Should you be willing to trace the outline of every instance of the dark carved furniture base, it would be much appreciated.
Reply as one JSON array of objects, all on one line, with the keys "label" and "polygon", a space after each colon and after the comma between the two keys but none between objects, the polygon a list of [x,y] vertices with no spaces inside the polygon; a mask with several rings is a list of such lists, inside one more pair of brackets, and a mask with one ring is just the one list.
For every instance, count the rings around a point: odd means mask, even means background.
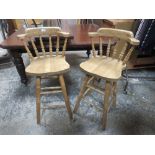
[{"label": "dark carved furniture base", "polygon": [[13,62],[15,65],[18,73],[21,79],[21,82],[26,85],[27,85],[28,79],[25,72],[25,68],[22,57],[21,56],[21,52],[20,54],[18,50],[9,50],[9,52],[12,57]]}]

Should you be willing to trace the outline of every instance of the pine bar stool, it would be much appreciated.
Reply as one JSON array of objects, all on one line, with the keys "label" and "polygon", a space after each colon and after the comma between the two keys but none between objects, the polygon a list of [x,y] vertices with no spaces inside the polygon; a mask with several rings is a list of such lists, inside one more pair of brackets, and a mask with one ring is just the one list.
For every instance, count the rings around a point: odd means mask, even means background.
[{"label": "pine bar stool", "polygon": [[[70,67],[68,63],[65,60],[65,53],[67,42],[69,35],[69,33],[64,32],[63,33],[59,27],[41,27],[39,28],[29,28],[25,30],[25,34],[18,35],[19,39],[23,41],[24,45],[30,59],[30,63],[26,69],[26,73],[31,76],[35,76],[36,78],[36,106],[37,120],[37,124],[40,124],[40,112],[41,106],[40,99],[42,94],[47,94],[51,93],[62,92],[64,97],[66,106],[70,119],[72,119],[72,113],[70,105],[70,102],[68,97],[64,80],[63,74],[69,71]],[[41,88],[41,79],[48,77],[48,78],[52,77],[54,76],[58,77],[61,87],[60,86],[54,87],[49,87]],[[43,43],[43,37],[46,37],[47,42],[48,46],[49,47],[45,48],[45,43]],[[60,37],[64,38],[63,39],[63,47],[59,47],[61,46],[60,41]],[[53,108],[60,107],[60,105],[53,105]],[[56,41],[52,40],[54,36]],[[38,39],[38,40],[39,48],[36,39]],[[61,54],[59,49],[62,49]],[[56,51],[55,53],[53,50],[54,48]],[[46,52],[47,48],[49,52]],[[30,46],[31,44],[31,48],[30,50]],[[48,108],[52,108],[52,105],[51,107]],[[40,50],[39,49],[41,46]]]},{"label": "pine bar stool", "polygon": [[[76,113],[78,109],[81,100],[90,90],[94,90],[104,95],[103,115],[102,119],[103,129],[107,128],[106,127],[107,121],[107,116],[110,106],[111,101],[113,106],[116,106],[116,92],[117,82],[121,77],[122,70],[126,67],[126,64],[130,57],[134,49],[139,43],[139,41],[133,37],[133,33],[129,31],[117,29],[109,28],[101,28],[96,32],[89,32],[89,36],[91,37],[92,43],[92,49],[93,57],[86,61],[80,64],[80,68],[86,73],[86,75],[82,84],[80,92],[76,100],[75,107],[73,112]],[[101,89],[100,87],[96,86],[96,79],[101,79],[105,80],[105,90]],[[94,39],[99,38],[99,48],[100,56],[96,55],[94,40]],[[108,47],[107,45],[106,55],[103,55],[104,51],[102,50],[103,48],[103,39],[105,36],[108,40]],[[113,39],[114,44],[111,44]],[[112,98],[109,100],[110,96]]]}]

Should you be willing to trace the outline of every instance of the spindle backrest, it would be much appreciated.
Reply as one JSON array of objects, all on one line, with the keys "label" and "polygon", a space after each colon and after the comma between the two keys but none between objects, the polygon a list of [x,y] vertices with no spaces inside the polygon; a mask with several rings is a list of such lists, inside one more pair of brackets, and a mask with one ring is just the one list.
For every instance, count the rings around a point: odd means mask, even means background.
[{"label": "spindle backrest", "polygon": [[[133,50],[134,50],[135,46],[139,45],[139,40],[135,39],[132,32],[124,30],[119,29],[107,28],[99,28],[97,32],[89,32],[89,36],[91,37],[92,43],[92,48],[93,56],[96,57],[96,53],[94,41],[94,38],[98,37],[99,39],[99,52],[101,57],[103,54],[103,41],[105,37],[108,38],[108,43],[107,47],[106,54],[107,57],[111,57],[115,59],[118,59],[119,61],[123,61],[124,64],[128,61],[131,55]],[[112,44],[111,45],[112,40],[116,43]]]},{"label": "spindle backrest", "polygon": [[[33,57],[41,58],[39,57],[44,57],[48,55],[53,56],[57,56],[60,55],[65,56],[66,47],[68,38],[69,37],[69,33],[61,31],[61,28],[57,27],[40,27],[38,28],[28,28],[25,30],[25,34],[18,35],[18,38],[22,40],[24,44],[26,50],[29,56],[30,60],[32,60],[35,58]],[[60,54],[60,45],[61,47],[60,41],[60,37],[64,38],[63,39],[63,44],[61,41],[62,45],[61,52]],[[44,40],[46,37],[46,45],[44,44]],[[56,37],[55,41],[54,43],[53,37]],[[55,55],[54,54],[53,49],[55,49]],[[37,42],[38,44],[39,41],[39,46],[38,46]],[[34,52],[35,54],[35,55],[33,54]],[[48,48],[47,46],[48,43]],[[37,41],[38,39],[38,42]],[[31,47],[33,48],[30,48]]]}]

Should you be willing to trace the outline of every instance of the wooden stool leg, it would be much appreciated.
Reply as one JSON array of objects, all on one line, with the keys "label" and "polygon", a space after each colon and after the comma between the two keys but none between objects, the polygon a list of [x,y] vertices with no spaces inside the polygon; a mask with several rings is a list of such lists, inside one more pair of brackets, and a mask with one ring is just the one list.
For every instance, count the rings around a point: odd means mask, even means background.
[{"label": "wooden stool leg", "polygon": [[104,103],[103,116],[103,129],[107,128],[106,127],[107,121],[107,117],[109,106],[109,99],[111,87],[111,85],[110,81],[106,81],[105,90]]},{"label": "wooden stool leg", "polygon": [[76,113],[79,107],[80,102],[86,89],[86,86],[89,79],[89,78],[86,74],[86,77],[85,77],[80,91],[79,95],[76,100],[75,105],[73,112]]},{"label": "wooden stool leg", "polygon": [[40,97],[41,83],[41,79],[42,78],[38,77],[36,79],[36,106],[37,120],[37,124],[40,124]]},{"label": "wooden stool leg", "polygon": [[113,96],[111,97],[113,97],[112,102],[113,100],[112,104],[115,108],[116,106],[116,92],[117,86],[117,82],[113,82],[113,93],[112,91]]},{"label": "wooden stool leg", "polygon": [[66,106],[70,119],[73,119],[72,111],[71,110],[70,103],[67,93],[65,84],[63,75],[60,75],[59,78],[59,80],[62,90],[65,101]]}]

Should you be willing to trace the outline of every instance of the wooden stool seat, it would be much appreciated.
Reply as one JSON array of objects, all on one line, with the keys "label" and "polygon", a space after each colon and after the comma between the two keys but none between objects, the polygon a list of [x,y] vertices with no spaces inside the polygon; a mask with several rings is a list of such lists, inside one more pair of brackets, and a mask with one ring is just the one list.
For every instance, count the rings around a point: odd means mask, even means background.
[{"label": "wooden stool seat", "polygon": [[101,57],[96,57],[92,58],[87,61],[80,64],[81,69],[87,73],[88,74],[93,76],[97,76],[101,78],[103,78],[109,80],[109,79],[112,80],[118,80],[121,76],[122,70],[125,66],[122,61],[118,61],[117,59],[114,59],[110,57],[103,56]]},{"label": "wooden stool seat", "polygon": [[65,57],[59,56],[52,57],[48,55],[45,57],[43,56],[38,58],[38,57],[35,58],[26,69],[26,73],[30,75],[37,76],[42,76],[42,75],[46,76],[55,75],[59,75],[64,73],[68,71],[69,71],[70,67],[70,65],[66,62]]}]

